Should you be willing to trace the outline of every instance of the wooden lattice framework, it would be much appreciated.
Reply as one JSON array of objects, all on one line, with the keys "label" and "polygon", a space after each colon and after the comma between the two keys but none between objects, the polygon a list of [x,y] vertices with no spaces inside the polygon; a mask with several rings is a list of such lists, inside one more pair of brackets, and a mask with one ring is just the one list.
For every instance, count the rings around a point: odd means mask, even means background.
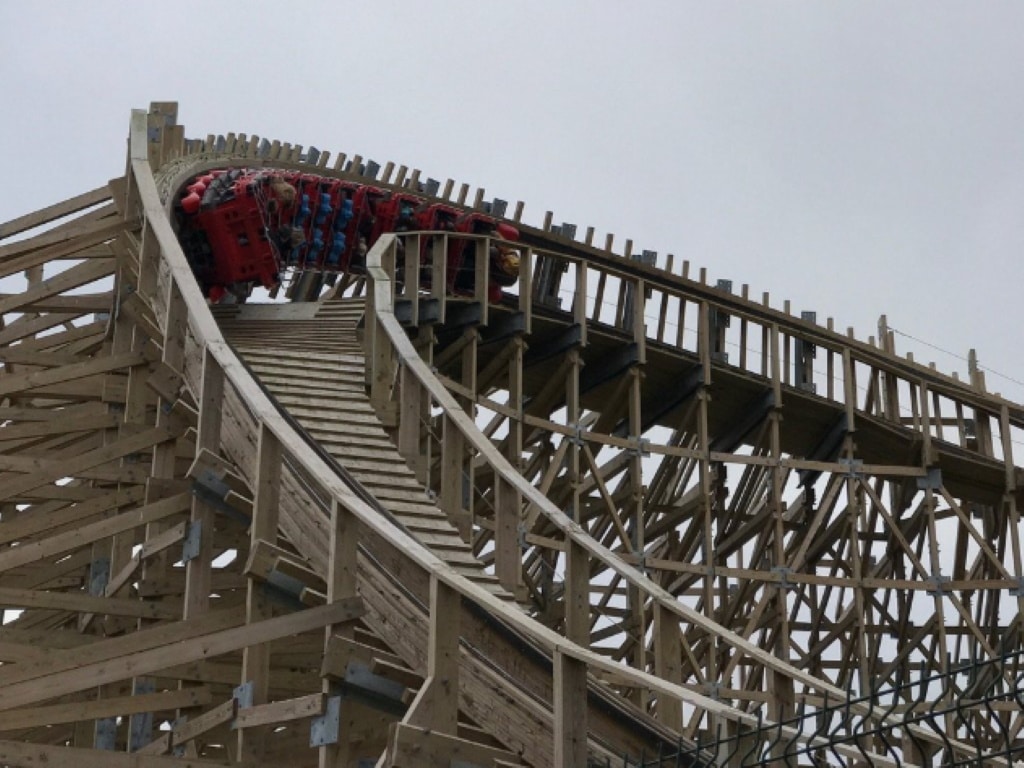
[{"label": "wooden lattice framework", "polygon": [[[1021,650],[1024,588],[1018,513],[1020,473],[1012,454],[1024,426],[1023,408],[987,390],[983,371],[964,382],[896,354],[888,327],[867,343],[756,301],[652,258],[593,246],[593,229],[579,243],[570,227],[526,226],[516,205],[524,255],[519,283],[498,305],[486,300],[487,258],[478,258],[475,297],[411,290],[425,266],[444,287],[445,258],[395,269],[397,239],[387,235],[371,250],[369,274],[325,288],[322,274],[294,275],[291,303],[211,313],[176,243],[169,202],[188,177],[227,164],[299,168],[419,191],[421,174],[303,148],[236,135],[186,142],[172,103],[133,113],[127,175],[102,188],[0,226],[0,277],[24,279],[23,290],[0,296],[0,472],[0,604],[8,613],[0,632],[0,764],[9,765],[373,764],[572,765],[655,753],[666,746],[785,719],[803,708]],[[1024,725],[1020,711],[974,709],[969,740],[962,723],[946,721],[944,737],[901,722],[910,701],[861,716],[892,725],[891,742],[866,744],[876,765],[939,764],[953,747],[973,755]],[[439,194],[453,204],[481,208],[484,196],[448,182]],[[854,762],[863,754],[846,743],[835,752]],[[418,253],[418,234],[409,234],[405,252]],[[433,237],[431,254],[445,253],[444,238]]]}]

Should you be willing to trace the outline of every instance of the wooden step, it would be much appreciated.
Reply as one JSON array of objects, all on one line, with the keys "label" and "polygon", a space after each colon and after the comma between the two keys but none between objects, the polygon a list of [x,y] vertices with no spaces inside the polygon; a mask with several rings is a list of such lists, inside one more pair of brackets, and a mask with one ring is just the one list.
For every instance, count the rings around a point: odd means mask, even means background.
[{"label": "wooden step", "polygon": [[307,431],[344,468],[413,536],[452,568],[504,600],[514,600],[485,569],[444,512],[438,508],[432,495],[420,485],[379,421],[366,393],[364,356],[354,333],[363,312],[361,303],[328,302],[316,309],[316,319],[287,319],[287,315],[310,312],[306,309],[283,310],[280,322],[274,322],[273,310],[264,307],[251,312],[258,320],[247,319],[245,312],[231,314],[222,324],[226,335],[270,392]]}]

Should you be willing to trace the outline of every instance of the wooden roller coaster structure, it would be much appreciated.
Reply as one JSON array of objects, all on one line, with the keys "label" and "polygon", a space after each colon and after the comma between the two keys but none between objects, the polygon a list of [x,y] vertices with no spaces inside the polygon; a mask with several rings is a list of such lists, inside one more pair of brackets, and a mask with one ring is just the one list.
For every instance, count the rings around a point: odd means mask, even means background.
[{"label": "wooden roller coaster structure", "polygon": [[291,301],[210,306],[193,276],[174,229],[172,207],[187,181],[217,167],[280,169],[415,193],[457,209],[499,211],[466,186],[423,184],[419,172],[236,134],[187,141],[173,102],[132,113],[127,174],[91,192],[0,225],[0,276],[23,288],[0,295],[0,766],[533,766],[644,765],[1011,765],[1020,748],[1024,583],[1018,511],[1023,477],[1013,455],[1024,429],[1024,407],[989,391],[977,365],[966,382],[897,354],[889,327],[867,342],[750,298],[651,255],[595,247],[593,229],[579,242],[572,226],[527,226],[520,203],[508,221],[519,233],[519,278],[496,302],[482,255],[469,291],[447,291],[450,244],[488,254],[490,234],[386,232],[370,248],[361,274],[286,273]]}]

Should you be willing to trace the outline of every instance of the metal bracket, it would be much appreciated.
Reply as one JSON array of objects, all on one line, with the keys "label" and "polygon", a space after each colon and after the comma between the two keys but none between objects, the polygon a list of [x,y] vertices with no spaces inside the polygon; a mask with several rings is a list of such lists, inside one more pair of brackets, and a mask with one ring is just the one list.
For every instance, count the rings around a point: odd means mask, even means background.
[{"label": "metal bracket", "polygon": [[[173,746],[171,753],[174,757],[185,757],[186,745],[183,743]],[[174,729],[185,724],[188,720],[188,715],[182,715],[171,722],[171,730],[173,734]]]},{"label": "metal bracket", "polygon": [[356,661],[350,661],[347,666],[344,678],[338,683],[339,698],[352,700],[376,710],[400,717],[405,713],[407,706],[403,699],[406,687],[401,684],[373,673],[367,665]]},{"label": "metal bracket", "polygon": [[95,727],[94,742],[96,748],[104,750],[116,750],[117,722],[115,718],[104,718],[96,721]]},{"label": "metal bracket", "polygon": [[266,579],[266,583],[286,593],[291,596],[298,598],[306,587],[302,581],[295,577],[275,569],[271,569]]},{"label": "metal bracket", "polygon": [[569,442],[578,447],[582,447],[584,443],[583,433],[586,431],[577,424],[570,427],[572,431],[566,438]]},{"label": "metal bracket", "polygon": [[527,532],[525,525],[522,521],[517,524],[517,542],[521,551],[524,552],[528,549],[528,543],[526,538]]},{"label": "metal bracket", "polygon": [[942,475],[941,468],[935,467],[931,467],[926,470],[927,472],[926,477],[918,477],[916,480],[918,490],[940,490],[942,485]]},{"label": "metal bracket", "polygon": [[720,699],[721,683],[716,681],[706,682],[705,685],[708,697],[716,701]]},{"label": "metal bracket", "polygon": [[327,699],[326,707],[323,715],[312,720],[310,728],[310,747],[319,747],[339,742],[340,728],[340,714],[341,696],[332,696]]},{"label": "metal bracket", "polygon": [[1018,597],[1024,596],[1024,577],[1017,577],[1017,586],[1009,588],[1009,593],[1011,596]]},{"label": "metal bracket", "polygon": [[244,709],[254,706],[254,685],[253,681],[247,681],[234,688],[233,693],[233,697],[238,703],[238,709]]},{"label": "metal bracket", "polygon": [[222,500],[232,489],[212,470],[208,468],[199,472],[193,478],[193,484]]},{"label": "metal bracket", "polygon": [[183,542],[182,561],[186,563],[198,557],[200,552],[202,535],[202,525],[201,521],[197,520],[189,522]]},{"label": "metal bracket", "polygon": [[839,465],[843,466],[850,475],[855,478],[863,478],[863,461],[859,459],[854,459],[840,458],[836,461]]},{"label": "metal bracket", "polygon": [[[153,712],[134,714],[130,719],[129,732],[129,752],[133,752],[145,746],[152,740]],[[155,692],[155,685],[152,679],[142,678],[135,681],[133,695],[149,694]]]},{"label": "metal bracket", "polygon": [[110,570],[110,562],[109,558],[98,558],[93,560],[90,566],[88,591],[90,595],[99,596],[103,596],[109,580]]},{"label": "metal bracket", "polygon": [[648,457],[651,455],[650,448],[650,441],[645,438],[641,438],[638,442],[637,447],[628,449],[631,454],[640,458]]},{"label": "metal bracket", "polygon": [[637,560],[635,566],[643,575],[648,575],[647,561],[648,557],[648,553],[645,551],[640,551],[636,556]]},{"label": "metal bracket", "polygon": [[797,585],[789,581],[788,576],[792,573],[791,569],[785,566],[772,566],[771,573],[780,575],[779,587],[786,590],[796,589]]},{"label": "metal bracket", "polygon": [[930,586],[929,591],[932,594],[941,594],[946,590],[951,578],[941,574],[930,576],[926,583]]},{"label": "metal bracket", "polygon": [[362,690],[392,699],[400,702],[405,692],[405,685],[373,673],[367,665],[352,661],[347,665],[344,682],[348,686],[354,686]]}]

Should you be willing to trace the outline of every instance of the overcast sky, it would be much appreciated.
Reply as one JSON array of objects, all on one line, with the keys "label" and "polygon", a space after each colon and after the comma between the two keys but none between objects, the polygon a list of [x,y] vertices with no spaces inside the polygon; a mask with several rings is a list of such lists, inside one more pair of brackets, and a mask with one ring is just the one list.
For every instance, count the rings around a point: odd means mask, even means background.
[{"label": "overcast sky", "polygon": [[[538,224],[546,209],[562,220],[634,240],[635,248],[671,252],[710,273],[770,294],[775,307],[788,297],[795,311],[812,309],[867,338],[885,312],[892,327],[959,355],[977,347],[982,364],[1024,381],[1019,339],[1024,310],[1020,303],[1024,226],[1024,2],[482,2],[106,2],[0,2],[0,136],[7,182],[0,186],[0,222],[94,187],[123,172],[129,112],[154,100],[177,100],[189,136],[242,132],[418,167],[427,175],[485,187],[490,195],[526,202],[526,220]],[[897,348],[962,373],[966,363],[898,336]],[[1024,387],[989,374],[990,388],[1024,401]]]}]

